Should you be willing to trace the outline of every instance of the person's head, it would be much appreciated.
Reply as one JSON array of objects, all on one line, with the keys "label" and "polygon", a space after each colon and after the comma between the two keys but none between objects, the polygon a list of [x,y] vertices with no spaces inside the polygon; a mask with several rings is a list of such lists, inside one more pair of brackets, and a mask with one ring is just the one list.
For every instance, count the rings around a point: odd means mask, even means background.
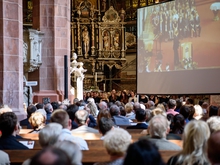
[{"label": "person's head", "polygon": [[129,102],[125,105],[125,109],[126,113],[131,113],[132,112],[134,107],[132,103],[130,102]]},{"label": "person's head", "polygon": [[94,98],[90,97],[87,99],[88,104],[89,103],[91,102],[95,103],[95,102]]},{"label": "person's head", "polygon": [[209,117],[214,116],[218,116],[218,107],[216,106],[211,105],[209,108]]},{"label": "person's head", "polygon": [[210,129],[211,134],[212,133],[216,131],[220,130],[220,116],[213,116],[211,117],[206,121]]},{"label": "person's head", "polygon": [[2,137],[7,137],[14,134],[18,128],[17,117],[14,112],[6,112],[0,115],[0,129],[2,133]]},{"label": "person's head", "polygon": [[39,103],[37,105],[36,103],[36,108],[39,109],[44,109],[44,104],[40,103]]},{"label": "person's head", "polygon": [[54,110],[58,109],[59,105],[59,103],[57,102],[51,102],[51,104],[53,108],[53,110]]},{"label": "person's head", "polygon": [[180,109],[180,114],[182,114],[183,115],[185,119],[190,119],[188,120],[192,119],[194,114],[195,110],[194,106],[191,104],[187,105],[183,105]]},{"label": "person's head", "polygon": [[202,118],[203,114],[203,111],[201,106],[199,105],[194,105],[195,111],[194,115],[193,116],[194,118],[198,120]]},{"label": "person's head", "polygon": [[151,114],[151,110],[147,109],[145,109],[146,115],[146,122],[149,122],[151,119],[152,115]]},{"label": "person's head", "polygon": [[97,117],[97,125],[99,125],[99,122],[102,117],[109,118],[111,118],[111,116],[108,110],[106,109],[104,110],[100,110]]},{"label": "person's head", "polygon": [[39,142],[42,148],[43,146],[43,148],[54,145],[57,141],[60,134],[62,130],[62,125],[61,125],[58,123],[51,123],[47,124],[43,129],[42,128],[38,135],[39,137]]},{"label": "person's head", "polygon": [[112,129],[114,125],[114,121],[113,123],[112,119],[104,117],[102,117],[99,121],[99,126],[98,124],[99,132],[103,135],[105,135],[108,131]]},{"label": "person's head", "polygon": [[74,121],[75,119],[75,114],[77,110],[78,112],[79,107],[75,104],[71,104],[70,106],[69,104],[67,111],[66,111],[68,114],[71,120]]},{"label": "person's head", "polygon": [[29,105],[27,108],[28,119],[30,117],[32,113],[33,113],[37,110],[36,106],[32,105]]},{"label": "person's head", "polygon": [[134,104],[130,103],[133,105],[133,110],[135,111],[140,108],[141,108],[141,106],[139,102],[135,102]]},{"label": "person's head", "polygon": [[136,113],[135,117],[138,122],[144,122],[146,119],[146,111],[145,110],[140,108],[141,109],[137,109],[136,112]]},{"label": "person's head", "polygon": [[93,102],[89,102],[87,105],[87,106],[90,110],[91,115],[95,117],[97,116],[97,112],[98,110],[96,104]]},{"label": "person's head", "polygon": [[194,100],[190,98],[189,97],[186,101],[186,104],[190,104],[194,105]]},{"label": "person's head", "polygon": [[9,105],[1,105],[0,110],[0,115],[3,113],[8,112],[12,112],[12,109],[7,106]]},{"label": "person's head", "polygon": [[107,132],[104,139],[104,145],[107,151],[110,156],[114,156],[119,157],[124,156],[125,152],[126,152],[127,148],[131,142],[131,135],[125,130],[121,128],[115,128]]},{"label": "person's head", "polygon": [[220,130],[217,131],[211,134],[210,138],[208,140],[208,149],[207,151],[208,157],[210,161],[213,165],[217,165],[220,164],[220,156],[219,158],[220,152]]},{"label": "person's head", "polygon": [[33,112],[28,120],[33,129],[40,129],[44,127],[46,123],[46,119],[44,115],[41,114],[43,113],[38,112],[34,112],[34,114]]},{"label": "person's head", "polygon": [[51,122],[53,122],[61,124],[63,127],[64,128],[66,128],[71,129],[72,121],[71,121],[67,112],[61,109],[58,109],[52,113],[51,117],[50,121],[51,119]]},{"label": "person's head", "polygon": [[167,115],[165,111],[164,111],[160,108],[156,108],[152,110],[152,116],[155,116],[160,114],[161,115],[165,116],[166,118]]},{"label": "person's head", "polygon": [[185,123],[185,117],[184,119],[183,115],[179,114],[176,114],[173,119],[173,125],[174,123],[173,128],[173,132],[177,134],[182,134],[184,129]]},{"label": "person's head", "polygon": [[171,109],[175,109],[176,105],[176,100],[172,99],[169,99],[168,104],[168,108]]},{"label": "person's head", "polygon": [[187,155],[189,156],[187,159],[186,156],[184,160],[185,162],[189,161],[189,158],[190,156],[191,158],[194,157],[192,164],[196,163],[201,164],[203,164],[208,161],[207,160],[206,152],[207,148],[207,141],[210,135],[209,127],[208,126],[206,122],[199,120],[192,120],[185,126],[183,136],[183,148],[182,153],[183,155]]},{"label": "person's head", "polygon": [[142,139],[138,141],[129,145],[126,156],[124,160],[124,164],[123,165],[160,165],[164,165],[163,161],[159,152],[156,146],[149,141],[145,139]]},{"label": "person's head", "polygon": [[53,112],[53,108],[51,104],[49,103],[48,102],[45,106],[45,112],[46,110],[47,114],[51,114]]},{"label": "person's head", "polygon": [[62,109],[66,111],[67,110],[67,106],[64,104],[60,104],[58,108],[58,109]]},{"label": "person's head", "polygon": [[67,154],[60,149],[55,147],[49,147],[40,151],[34,156],[33,156],[31,160],[30,165],[71,165],[71,161]]},{"label": "person's head", "polygon": [[100,110],[104,110],[108,108],[107,103],[105,101],[101,101],[99,104],[99,108]]},{"label": "person's head", "polygon": [[123,106],[119,106],[120,112],[121,117],[122,116],[126,116],[126,114],[125,107]]},{"label": "person's head", "polygon": [[110,107],[110,113],[112,117],[115,116],[121,115],[120,114],[120,110],[118,106],[114,104]]},{"label": "person's head", "polygon": [[87,111],[85,110],[78,110],[75,114],[75,119],[76,123],[80,126],[81,125],[88,125],[89,119],[89,115]]},{"label": "person's head", "polygon": [[156,137],[154,136],[161,138],[166,138],[166,136],[169,132],[169,123],[166,117],[165,117],[161,115],[157,115],[155,116],[150,120],[149,125],[149,132],[151,137]]},{"label": "person's head", "polygon": [[81,160],[82,162],[82,152],[77,144],[73,142],[64,140],[65,141],[60,141],[56,143],[55,143],[54,147],[56,147],[62,150],[67,154],[71,161],[71,165],[82,165]]}]

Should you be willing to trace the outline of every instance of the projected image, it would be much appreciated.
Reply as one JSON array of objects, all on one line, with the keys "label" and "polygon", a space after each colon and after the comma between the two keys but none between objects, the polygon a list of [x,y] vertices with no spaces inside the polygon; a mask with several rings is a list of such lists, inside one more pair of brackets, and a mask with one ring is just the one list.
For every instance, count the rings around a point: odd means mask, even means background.
[{"label": "projected image", "polygon": [[212,0],[178,0],[138,9],[138,73],[157,72],[166,72],[184,70],[207,69],[220,67],[220,15],[220,1]]}]

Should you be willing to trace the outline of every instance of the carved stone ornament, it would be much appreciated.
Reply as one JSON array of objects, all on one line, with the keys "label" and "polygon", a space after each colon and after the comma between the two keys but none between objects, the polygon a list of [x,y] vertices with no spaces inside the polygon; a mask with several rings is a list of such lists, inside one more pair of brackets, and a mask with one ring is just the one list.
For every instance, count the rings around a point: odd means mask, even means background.
[{"label": "carved stone ornament", "polygon": [[39,68],[42,63],[42,36],[45,35],[41,32],[33,29],[27,29],[29,30],[24,30],[24,34],[23,51],[23,56],[24,68],[24,72],[32,72],[37,69]]},{"label": "carved stone ornament", "polygon": [[109,9],[109,10],[106,11],[105,14],[102,19],[104,22],[120,22],[121,19],[120,18],[117,11],[115,10],[114,9],[112,5]]},{"label": "carved stone ornament", "polygon": [[134,34],[127,32],[125,32],[125,35],[126,47],[130,48],[128,47],[132,47],[136,45],[136,36]]}]

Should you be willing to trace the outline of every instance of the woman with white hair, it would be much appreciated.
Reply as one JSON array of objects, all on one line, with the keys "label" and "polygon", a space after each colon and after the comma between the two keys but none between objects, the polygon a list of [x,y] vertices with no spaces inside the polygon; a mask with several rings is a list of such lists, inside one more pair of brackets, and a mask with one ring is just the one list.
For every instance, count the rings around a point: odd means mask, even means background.
[{"label": "woman with white hair", "polygon": [[207,156],[207,139],[208,141],[210,135],[210,131],[208,126],[206,122],[199,120],[193,120],[188,123],[184,129],[183,138],[183,148],[181,152],[177,155],[170,158],[167,164],[168,165],[208,165],[210,164]]},{"label": "woman with white hair", "polygon": [[114,128],[106,133],[104,140],[104,145],[107,151],[110,156],[110,160],[112,161],[106,162],[96,163],[93,165],[123,165],[123,161],[124,157],[125,154],[127,149],[131,142],[131,135],[125,130],[121,128]]}]

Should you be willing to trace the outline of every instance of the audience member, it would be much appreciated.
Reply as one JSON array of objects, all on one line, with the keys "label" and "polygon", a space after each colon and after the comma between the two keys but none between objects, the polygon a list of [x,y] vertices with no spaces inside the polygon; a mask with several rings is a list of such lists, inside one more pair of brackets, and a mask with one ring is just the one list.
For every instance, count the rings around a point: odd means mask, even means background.
[{"label": "audience member", "polygon": [[108,162],[102,163],[104,162],[99,163],[95,163],[95,165],[122,165],[123,163],[123,159],[126,151],[128,147],[131,142],[131,135],[125,130],[121,128],[117,128],[113,129],[108,132],[107,133],[104,139],[104,145],[107,151],[110,156],[110,161]]},{"label": "audience member", "polygon": [[98,133],[98,130],[94,129],[95,128],[88,127],[89,119],[89,113],[85,110],[78,110],[75,114],[75,121],[78,125],[78,128],[72,130],[72,133]]},{"label": "audience member", "polygon": [[220,156],[219,158],[220,152],[220,130],[217,131],[211,134],[210,138],[208,140],[208,150],[207,148],[208,157],[212,165],[219,165],[220,163]]},{"label": "audience member", "polygon": [[32,105],[29,105],[27,108],[27,118],[21,121],[20,120],[20,125],[23,126],[27,127],[27,129],[31,129],[32,127],[29,122],[29,120],[28,122],[29,118],[33,112],[34,113],[37,109],[36,106]]},{"label": "audience member", "polygon": [[[89,127],[95,128],[97,125],[97,123],[95,117],[90,113],[91,111],[89,107],[87,105],[89,104],[85,105],[84,110],[86,110],[87,111],[89,115],[89,119],[88,126]],[[96,106],[96,104],[94,102],[93,104]],[[97,108],[98,107],[96,107],[96,108]]]},{"label": "audience member", "polygon": [[132,144],[128,147],[126,156],[125,157],[123,165],[165,165],[158,150],[156,146],[147,140],[146,139],[142,139]]},{"label": "audience member", "polygon": [[97,118],[97,124],[99,127],[99,122],[102,117],[108,118],[112,119],[111,118],[110,112],[106,109],[104,110],[100,110],[98,115]]},{"label": "audience member", "polygon": [[120,126],[121,125],[130,125],[129,119],[125,117],[120,115],[120,110],[118,106],[116,105],[112,105],[110,108],[110,113],[112,117],[112,119],[115,124],[116,125]]},{"label": "audience member", "polygon": [[82,165],[82,153],[80,149],[77,144],[69,141],[60,141],[62,142],[58,142],[53,146],[58,148],[60,149],[67,154],[70,159],[71,163],[71,165]]},{"label": "audience member", "polygon": [[99,121],[99,128],[98,126],[99,131],[102,135],[101,139],[104,139],[106,133],[114,127],[114,122],[109,118],[101,117],[101,119]]},{"label": "audience member", "polygon": [[209,117],[214,116],[218,116],[219,115],[218,111],[218,107],[216,106],[211,105],[210,107],[209,105]]},{"label": "audience member", "polygon": [[126,116],[126,114],[125,107],[123,106],[119,106],[120,112],[121,117],[122,116]]},{"label": "audience member", "polygon": [[104,110],[108,108],[107,103],[105,101],[101,101],[99,104],[99,111]]},{"label": "audience member", "polygon": [[59,105],[59,103],[57,102],[51,102],[51,104],[53,108],[53,110],[54,110],[58,109]]},{"label": "audience member", "polygon": [[135,117],[137,121],[137,124],[132,126],[127,127],[127,129],[147,129],[148,128],[148,124],[144,121],[146,121],[146,111],[142,109],[138,109],[136,112],[136,116]]},{"label": "audience member", "polygon": [[30,163],[30,165],[71,165],[71,161],[67,154],[60,149],[55,147],[48,147],[38,152],[32,159]]},{"label": "audience member", "polygon": [[209,161],[207,157],[207,141],[210,135],[210,132],[208,126],[204,121],[198,120],[192,120],[194,121],[190,121],[186,126],[184,130],[183,137],[183,148],[181,152],[177,155],[170,158],[167,164],[168,165],[184,164],[199,165],[208,165],[209,163]]},{"label": "audience member", "polygon": [[29,119],[29,122],[32,127],[34,130],[31,132],[29,133],[37,133],[46,125],[46,121],[45,116],[42,115],[42,113],[35,111],[37,112],[32,113]]},{"label": "audience member", "polygon": [[96,118],[98,114],[98,109],[95,103],[93,102],[89,102],[87,105],[87,106],[90,110],[90,114],[94,117]]},{"label": "audience member", "polygon": [[130,96],[128,100],[128,102],[134,102],[132,103],[138,102],[137,98],[134,91],[130,91]]},{"label": "audience member", "polygon": [[184,117],[186,122],[186,125],[191,119],[192,121],[195,110],[194,106],[191,104],[189,105],[183,105],[180,109],[180,115],[181,113]]},{"label": "audience member", "polygon": [[125,105],[126,117],[129,119],[135,119],[135,113],[133,111],[133,103],[129,102]]},{"label": "audience member", "polygon": [[201,106],[197,104],[198,105],[194,105],[195,111],[194,115],[193,116],[194,119],[199,120],[203,117],[203,111]]},{"label": "audience member", "polygon": [[178,114],[174,116],[173,121],[173,127],[171,133],[178,134],[182,134],[184,130],[185,124],[185,120],[183,116],[184,115]]},{"label": "audience member", "polygon": [[2,150],[6,150],[23,149],[27,149],[29,148],[25,146],[16,139],[16,132],[19,128],[17,127],[19,126],[17,120],[17,116],[13,113],[15,112],[6,112],[0,115],[0,128],[1,132],[0,143],[0,149]]},{"label": "audience member", "polygon": [[72,122],[70,118],[69,120],[69,116],[66,111],[62,110],[63,109],[59,109],[55,111],[54,111],[51,117],[51,122],[53,122],[61,124],[63,128],[60,135],[59,136],[58,141],[68,140],[72,142],[74,142],[79,146],[81,150],[88,150],[88,146],[85,140],[79,137],[73,136],[71,132]]},{"label": "audience member", "polygon": [[170,113],[174,115],[174,117],[177,113],[178,114],[180,113],[175,111],[176,105],[176,101],[173,99],[169,99],[168,103],[168,107],[167,114],[171,114]]},{"label": "audience member", "polygon": [[46,120],[50,120],[51,115],[53,111],[53,108],[51,104],[49,103],[48,102],[45,106],[45,110],[47,114],[47,116]]},{"label": "audience member", "polygon": [[78,125],[75,121],[75,114],[77,110],[78,112],[79,107],[75,104],[71,104],[73,105],[69,105],[67,111],[66,112],[68,113],[69,117],[72,121],[72,129],[78,128]]},{"label": "audience member", "polygon": [[169,132],[169,123],[166,117],[165,117],[161,115],[156,115],[150,120],[148,128],[150,136],[150,138],[148,138],[148,140],[157,146],[159,150],[181,150],[181,148],[177,145],[167,140],[166,141],[166,137]]},{"label": "audience member", "polygon": [[213,116],[211,117],[206,121],[210,129],[211,134],[212,133],[216,131],[220,130],[220,116]]}]

